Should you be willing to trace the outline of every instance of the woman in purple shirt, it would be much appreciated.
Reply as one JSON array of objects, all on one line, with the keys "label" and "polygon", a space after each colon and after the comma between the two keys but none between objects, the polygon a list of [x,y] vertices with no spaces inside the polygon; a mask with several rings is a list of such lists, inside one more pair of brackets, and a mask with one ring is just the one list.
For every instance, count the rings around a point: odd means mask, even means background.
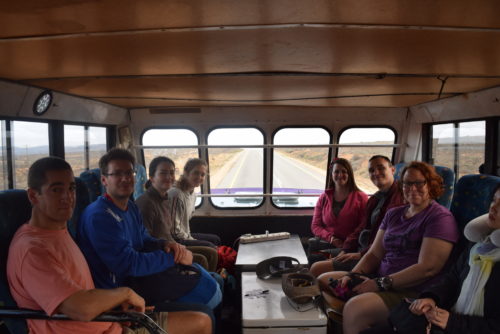
[{"label": "woman in purple shirt", "polygon": [[[390,308],[397,305],[404,297],[417,297],[420,291],[436,280],[445,266],[453,247],[459,236],[455,220],[448,210],[433,200],[443,193],[442,179],[435,171],[433,167],[423,162],[412,162],[402,172],[403,195],[408,204],[388,211],[370,249],[354,268],[352,272],[366,275],[363,282],[352,289],[357,295],[346,302],[343,311],[343,334],[356,334],[369,327],[385,321],[388,317]],[[320,281],[326,292],[325,297],[331,300],[329,293],[333,293],[327,286],[328,278],[341,278],[341,284],[345,286],[352,277],[343,272],[331,272],[320,276]]]}]

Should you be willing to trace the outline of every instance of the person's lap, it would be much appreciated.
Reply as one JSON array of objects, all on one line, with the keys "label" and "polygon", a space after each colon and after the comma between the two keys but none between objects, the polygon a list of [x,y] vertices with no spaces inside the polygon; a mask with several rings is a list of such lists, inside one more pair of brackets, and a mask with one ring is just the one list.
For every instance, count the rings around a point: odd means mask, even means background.
[{"label": "person's lap", "polygon": [[192,237],[198,240],[207,241],[211,243],[216,246],[222,245],[221,244],[221,240],[219,236],[215,234],[203,233],[191,233]]},{"label": "person's lap", "polygon": [[382,298],[376,292],[368,292],[353,297],[345,303],[343,310],[343,322],[344,334],[358,333],[362,330],[374,325],[384,323],[389,315],[389,309]]}]

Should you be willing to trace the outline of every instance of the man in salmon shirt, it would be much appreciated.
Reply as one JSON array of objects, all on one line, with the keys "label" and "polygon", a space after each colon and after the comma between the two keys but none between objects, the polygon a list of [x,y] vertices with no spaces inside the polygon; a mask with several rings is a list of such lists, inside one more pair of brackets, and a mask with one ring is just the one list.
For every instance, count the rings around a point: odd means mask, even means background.
[{"label": "man in salmon shirt", "polygon": [[[114,289],[95,289],[93,281],[85,258],[67,230],[66,223],[72,215],[75,203],[75,182],[71,166],[61,158],[49,157],[37,160],[29,169],[28,182],[28,197],[32,205],[32,215],[30,220],[19,228],[11,242],[7,264],[7,274],[11,292],[19,307],[44,311],[48,314],[63,313],[76,321],[65,321],[28,320],[29,332],[34,334],[45,333],[107,333],[121,333],[125,330],[117,323],[89,321],[104,312],[120,306],[125,310],[145,312],[145,300],[128,287],[121,287]],[[191,321],[200,325],[193,333],[204,332],[203,326],[211,323],[199,321],[198,315],[204,319],[205,315],[192,312],[177,312],[168,316],[168,330],[180,330],[182,324]],[[160,317],[165,328],[167,315],[163,313]]]}]

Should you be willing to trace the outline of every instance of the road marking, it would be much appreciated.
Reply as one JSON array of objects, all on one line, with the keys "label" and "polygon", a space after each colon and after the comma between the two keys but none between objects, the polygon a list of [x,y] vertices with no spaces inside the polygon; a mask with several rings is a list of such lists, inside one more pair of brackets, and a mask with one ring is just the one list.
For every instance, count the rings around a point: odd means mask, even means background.
[{"label": "road marking", "polygon": [[232,179],[229,187],[227,188],[232,189],[237,178],[244,163],[243,163],[246,159],[248,155],[249,150],[245,150],[245,155],[242,159],[240,164],[237,170],[234,174],[233,179]]}]

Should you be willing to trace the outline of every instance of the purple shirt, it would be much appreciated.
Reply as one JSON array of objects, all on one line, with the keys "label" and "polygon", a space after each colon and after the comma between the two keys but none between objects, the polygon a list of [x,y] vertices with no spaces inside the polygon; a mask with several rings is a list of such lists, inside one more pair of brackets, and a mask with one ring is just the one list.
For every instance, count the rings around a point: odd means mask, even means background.
[{"label": "purple shirt", "polygon": [[[433,200],[427,208],[407,220],[403,215],[410,206],[407,205],[389,210],[382,221],[380,229],[385,230],[383,245],[386,253],[381,262],[378,272],[379,276],[386,276],[400,271],[418,262],[419,255],[422,242],[425,237],[441,239],[455,244],[459,238],[459,234],[455,220],[450,211]],[[415,287],[418,291],[430,285],[440,277],[441,273],[433,278]]]}]

